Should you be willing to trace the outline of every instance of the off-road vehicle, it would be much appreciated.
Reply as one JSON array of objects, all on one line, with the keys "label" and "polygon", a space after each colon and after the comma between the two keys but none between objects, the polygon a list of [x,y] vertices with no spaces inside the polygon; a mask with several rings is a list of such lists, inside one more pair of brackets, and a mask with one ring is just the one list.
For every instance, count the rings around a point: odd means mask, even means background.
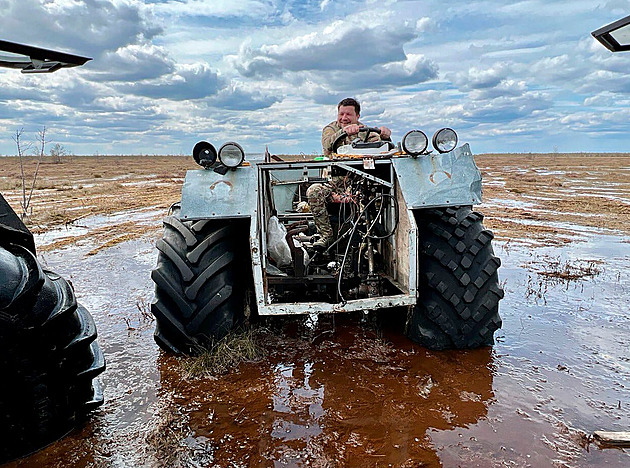
[{"label": "off-road vehicle", "polygon": [[43,268],[37,259],[33,236],[0,194],[0,376],[0,463],[28,454],[67,434],[93,409],[103,403],[103,393],[96,377],[105,370],[104,357],[96,341],[97,333],[93,318],[85,308],[78,304],[71,284],[59,275]]},{"label": "off-road vehicle", "polygon": [[[97,332],[91,315],[84,307],[78,304],[71,283],[53,272],[43,269],[36,256],[35,242],[32,234],[0,194],[0,464],[35,451],[68,433],[93,409],[103,403],[103,394],[96,376],[105,370],[105,360],[96,340]],[[24,73],[50,73],[63,68],[81,66],[91,58],[0,40],[0,52],[10,52],[8,56],[0,55],[0,67],[19,69]]]},{"label": "off-road vehicle", "polygon": [[[411,339],[432,349],[469,348],[493,344],[493,333],[502,325],[497,308],[503,293],[496,274],[501,261],[492,253],[492,233],[482,227],[482,216],[471,207],[481,202],[481,175],[468,144],[457,147],[457,134],[447,127],[434,133],[431,152],[425,132],[410,130],[397,146],[389,142],[367,142],[369,133],[379,129],[365,127],[353,144],[340,145],[346,134],[336,140],[332,157],[282,156],[263,155],[246,158],[241,145],[228,141],[217,150],[210,142],[197,142],[192,156],[203,169],[187,171],[180,203],[174,204],[164,222],[164,236],[158,243],[158,264],[152,275],[157,294],[151,309],[156,318],[155,340],[164,350],[191,354],[211,344],[245,321],[247,312],[262,316],[366,311],[402,307],[408,308],[406,332]],[[325,249],[314,249],[318,234],[306,197],[307,188],[316,182],[332,188],[328,208],[336,240]]]}]

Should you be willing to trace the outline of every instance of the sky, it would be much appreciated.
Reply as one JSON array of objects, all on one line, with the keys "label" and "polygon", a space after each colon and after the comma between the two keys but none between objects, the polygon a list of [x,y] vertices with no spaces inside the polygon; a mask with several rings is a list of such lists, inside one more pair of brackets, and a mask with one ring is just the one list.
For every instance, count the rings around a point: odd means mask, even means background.
[{"label": "sky", "polygon": [[37,131],[45,126],[50,147],[58,143],[71,154],[190,154],[195,143],[204,139],[218,147],[229,140],[239,142],[247,153],[261,153],[267,145],[272,153],[321,153],[321,129],[336,118],[336,104],[345,97],[356,97],[361,104],[361,121],[367,125],[391,127],[396,142],[410,129],[422,129],[430,138],[439,128],[452,127],[461,141],[470,143],[473,153],[504,152],[630,152],[630,52],[613,54],[592,38],[590,32],[630,14],[630,0],[435,1],[351,0],[281,1],[275,0],[0,0],[0,39],[58,50],[94,58],[85,65],[48,74],[27,75],[11,69],[0,69],[0,155],[16,155],[15,132],[23,128],[23,141],[37,139]]}]

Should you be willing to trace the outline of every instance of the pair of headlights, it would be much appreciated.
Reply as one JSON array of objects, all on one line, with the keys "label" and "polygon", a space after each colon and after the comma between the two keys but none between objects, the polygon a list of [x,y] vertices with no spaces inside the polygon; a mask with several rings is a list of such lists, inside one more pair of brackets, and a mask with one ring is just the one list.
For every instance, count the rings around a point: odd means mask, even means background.
[{"label": "pair of headlights", "polygon": [[215,165],[217,159],[224,166],[228,168],[235,168],[241,165],[244,161],[245,153],[243,149],[238,143],[232,142],[228,142],[222,145],[218,152],[214,146],[210,143],[205,141],[200,141],[193,147],[193,158],[198,164],[207,169]]},{"label": "pair of headlights", "polygon": [[[425,133],[419,130],[411,130],[402,138],[402,149],[408,154],[415,157],[426,152],[428,145],[428,138]],[[433,135],[432,142],[433,147],[440,153],[444,153],[452,151],[456,147],[458,139],[455,131],[450,128],[444,128],[439,130]]]}]

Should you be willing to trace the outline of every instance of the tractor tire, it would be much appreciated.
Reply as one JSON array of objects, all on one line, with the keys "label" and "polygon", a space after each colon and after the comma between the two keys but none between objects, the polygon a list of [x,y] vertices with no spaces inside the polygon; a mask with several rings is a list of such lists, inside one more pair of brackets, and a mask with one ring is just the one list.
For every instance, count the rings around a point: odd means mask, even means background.
[{"label": "tractor tire", "polygon": [[52,272],[43,270],[33,253],[24,247],[13,245],[0,246],[0,377],[0,463],[30,454],[64,436],[79,424],[89,412],[103,403],[103,393],[96,377],[105,370],[105,361],[96,340],[97,334],[94,322],[88,311],[77,303],[72,286],[64,279]]},{"label": "tractor tire", "polygon": [[245,314],[246,285],[249,284],[243,262],[243,258],[249,258],[249,226],[238,220],[204,220],[192,222],[179,220],[179,207],[163,220],[164,228],[163,238],[157,242],[158,262],[151,276],[155,284],[155,300],[152,304],[152,312],[156,318],[155,340],[162,349],[179,354],[198,354],[205,349],[211,349],[212,345],[243,323]]},{"label": "tractor tire", "polygon": [[503,295],[503,291],[499,284],[497,271],[501,261],[493,254],[491,243],[494,235],[482,226],[482,214],[472,211],[468,206],[451,208],[419,210],[414,213],[418,227],[418,304],[411,309],[407,324],[407,335],[414,341],[430,349],[463,349],[494,345],[493,333],[503,324],[498,312],[498,304]]}]

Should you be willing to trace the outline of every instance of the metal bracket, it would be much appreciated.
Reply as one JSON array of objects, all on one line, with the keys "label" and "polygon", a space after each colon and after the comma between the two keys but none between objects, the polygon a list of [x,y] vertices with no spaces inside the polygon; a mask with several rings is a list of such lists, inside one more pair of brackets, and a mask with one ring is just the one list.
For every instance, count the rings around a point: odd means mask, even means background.
[{"label": "metal bracket", "polygon": [[332,164],[345,170],[356,174],[366,178],[372,181],[380,184],[389,188],[393,188],[393,184],[384,180],[362,171],[343,163],[336,162]]}]

